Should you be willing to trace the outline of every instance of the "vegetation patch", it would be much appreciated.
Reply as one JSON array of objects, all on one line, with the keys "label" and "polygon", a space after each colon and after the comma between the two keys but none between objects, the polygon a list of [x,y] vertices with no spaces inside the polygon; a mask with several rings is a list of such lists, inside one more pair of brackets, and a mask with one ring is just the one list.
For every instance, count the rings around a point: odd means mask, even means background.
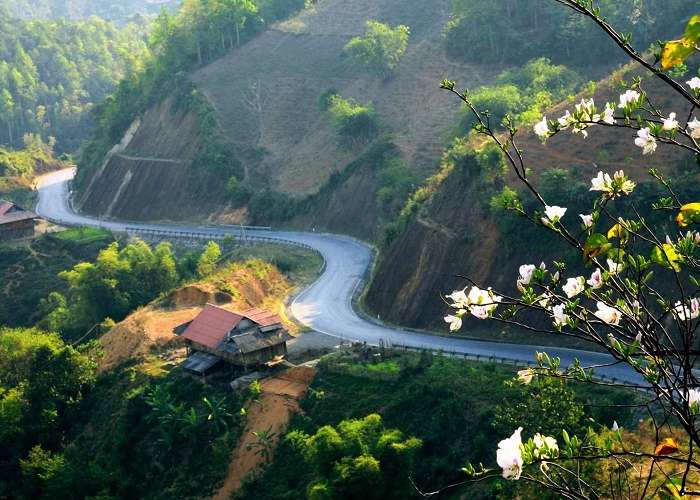
[{"label": "vegetation patch", "polygon": [[366,24],[366,31],[363,37],[354,37],[345,47],[345,51],[353,61],[368,70],[382,77],[387,77],[392,75],[406,51],[411,28],[404,25],[399,25],[393,28],[386,24],[373,20],[368,20]]}]

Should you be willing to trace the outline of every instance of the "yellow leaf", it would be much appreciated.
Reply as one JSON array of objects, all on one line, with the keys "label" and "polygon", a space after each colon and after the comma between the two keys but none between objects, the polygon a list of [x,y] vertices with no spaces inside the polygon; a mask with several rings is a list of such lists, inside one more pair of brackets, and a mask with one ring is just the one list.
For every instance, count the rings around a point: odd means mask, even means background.
[{"label": "yellow leaf", "polygon": [[660,442],[655,449],[655,454],[664,456],[673,454],[679,451],[679,446],[675,439],[671,438],[667,438]]},{"label": "yellow leaf", "polygon": [[682,206],[676,218],[676,222],[678,223],[680,227],[686,227],[690,224],[696,222],[700,222],[700,202],[692,202],[694,203],[689,203]]},{"label": "yellow leaf", "polygon": [[621,224],[617,223],[608,231],[607,236],[608,239],[619,238],[623,244],[627,242],[629,235],[628,231],[624,228]]},{"label": "yellow leaf", "polygon": [[661,57],[661,66],[663,70],[668,70],[683,63],[685,59],[692,55],[695,49],[695,44],[684,38],[685,39],[676,40],[667,42],[664,46]]}]

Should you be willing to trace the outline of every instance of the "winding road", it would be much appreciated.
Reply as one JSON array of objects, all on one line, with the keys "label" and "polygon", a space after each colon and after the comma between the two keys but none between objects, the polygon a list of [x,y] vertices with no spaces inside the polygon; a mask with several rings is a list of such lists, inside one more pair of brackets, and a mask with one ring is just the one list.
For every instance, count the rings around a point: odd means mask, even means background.
[{"label": "winding road", "polygon": [[[353,295],[363,283],[373,258],[372,249],[366,244],[345,236],[303,232],[246,230],[247,235],[286,240],[310,246],[322,254],[326,262],[325,270],[319,279],[299,294],[290,306],[293,316],[302,324],[317,331],[334,337],[376,345],[381,343],[418,348],[425,348],[488,357],[492,356],[514,360],[533,360],[536,351],[546,351],[551,355],[560,357],[564,367],[578,357],[584,367],[609,363],[612,358],[606,354],[571,349],[481,341],[434,335],[385,326],[363,318],[353,309]],[[103,220],[75,213],[70,206],[69,184],[74,175],[74,169],[66,169],[43,176],[37,183],[39,198],[36,211],[39,215],[57,223],[69,225],[101,227],[116,231],[137,227],[143,230],[164,230],[206,233],[214,235],[238,233],[235,228],[186,225],[170,225]],[[600,368],[596,373],[634,383],[641,383],[640,377],[624,364]]]}]

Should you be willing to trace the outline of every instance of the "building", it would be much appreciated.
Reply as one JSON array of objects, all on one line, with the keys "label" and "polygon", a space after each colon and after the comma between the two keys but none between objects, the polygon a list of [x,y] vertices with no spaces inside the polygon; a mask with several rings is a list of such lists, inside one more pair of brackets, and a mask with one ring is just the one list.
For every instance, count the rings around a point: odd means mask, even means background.
[{"label": "building", "polygon": [[35,225],[38,217],[33,211],[25,210],[13,203],[8,201],[0,200],[0,241],[5,241],[19,238],[30,237],[34,235]]},{"label": "building", "polygon": [[268,311],[252,308],[239,313],[229,311],[211,304],[206,304],[202,311],[188,324],[182,334],[191,353],[182,367],[199,374],[204,374],[217,363],[222,360],[245,369],[262,365],[271,365],[281,362],[287,353],[286,341],[291,338],[277,315]]}]

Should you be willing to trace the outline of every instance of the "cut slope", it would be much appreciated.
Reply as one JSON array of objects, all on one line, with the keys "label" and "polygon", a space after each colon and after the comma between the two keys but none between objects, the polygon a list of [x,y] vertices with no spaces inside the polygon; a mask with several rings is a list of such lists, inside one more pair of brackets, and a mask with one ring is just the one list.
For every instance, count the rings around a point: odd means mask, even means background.
[{"label": "cut slope", "polygon": [[[401,325],[436,328],[446,332],[442,319],[447,310],[441,295],[465,284],[458,276],[468,276],[482,285],[513,292],[518,266],[524,263],[545,261],[562,255],[553,255],[563,247],[557,247],[539,254],[527,245],[513,244],[507,235],[501,234],[495,218],[485,206],[479,192],[478,173],[475,168],[463,169],[457,167],[384,253],[367,295],[367,305],[384,319]],[[524,131],[517,141],[524,154],[527,166],[533,168],[535,183],[539,172],[553,167],[565,169],[586,186],[599,170],[612,171],[623,169],[636,182],[650,180],[648,169],[654,167],[666,172],[694,164],[693,157],[678,149],[660,144],[655,155],[643,156],[640,149],[634,145],[635,131],[593,126],[587,139],[567,131],[549,139],[544,146],[531,130]],[[628,81],[642,72],[631,64],[600,83],[593,97],[600,108],[606,101],[617,102],[620,91],[618,83],[621,77]],[[647,74],[642,86],[661,110],[679,112],[686,109],[681,100],[667,90],[664,85]],[[549,119],[555,119],[574,103],[566,102],[550,108],[546,114]],[[483,323],[468,321],[466,331],[484,327]],[[522,186],[511,172],[508,183],[519,190]],[[544,237],[548,233],[542,228],[539,233]],[[499,332],[491,332],[493,338],[498,338]]]}]

